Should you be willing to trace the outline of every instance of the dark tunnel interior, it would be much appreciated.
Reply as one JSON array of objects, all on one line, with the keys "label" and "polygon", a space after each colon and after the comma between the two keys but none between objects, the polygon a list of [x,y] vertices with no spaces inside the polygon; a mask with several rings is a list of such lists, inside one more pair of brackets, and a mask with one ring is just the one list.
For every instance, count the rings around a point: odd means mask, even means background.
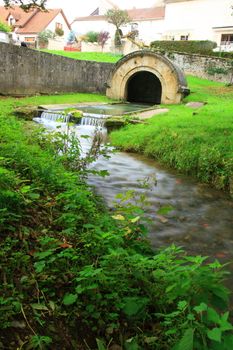
[{"label": "dark tunnel interior", "polygon": [[146,71],[141,71],[136,73],[128,80],[127,85],[127,101],[132,102],[157,104],[161,104],[162,87],[160,81],[157,76],[150,72]]}]

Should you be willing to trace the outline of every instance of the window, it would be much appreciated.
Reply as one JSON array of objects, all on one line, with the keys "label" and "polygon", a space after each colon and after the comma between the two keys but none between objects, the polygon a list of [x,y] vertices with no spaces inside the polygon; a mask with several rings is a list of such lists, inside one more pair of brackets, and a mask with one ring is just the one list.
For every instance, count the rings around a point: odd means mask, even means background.
[{"label": "window", "polygon": [[189,36],[190,35],[181,35],[180,38],[180,40],[185,41],[187,41]]},{"label": "window", "polygon": [[221,39],[221,45],[225,45],[233,43],[233,34],[222,34]]},{"label": "window", "polygon": [[16,22],[14,17],[13,16],[9,16],[8,21],[8,25],[13,26],[15,23]]},{"label": "window", "polygon": [[58,29],[62,29],[62,24],[57,22],[56,21],[55,28]]},{"label": "window", "polygon": [[138,29],[138,23],[131,23],[131,31],[139,30]]}]

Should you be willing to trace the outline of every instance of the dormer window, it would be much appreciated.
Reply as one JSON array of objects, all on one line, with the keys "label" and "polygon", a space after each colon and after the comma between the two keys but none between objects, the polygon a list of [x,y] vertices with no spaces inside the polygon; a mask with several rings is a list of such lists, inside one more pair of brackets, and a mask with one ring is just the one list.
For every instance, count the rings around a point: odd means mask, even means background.
[{"label": "dormer window", "polygon": [[16,21],[14,17],[11,15],[8,17],[8,24],[9,26],[13,26],[14,25]]},{"label": "dormer window", "polygon": [[62,24],[58,22],[56,22],[55,27],[57,29],[62,29]]}]

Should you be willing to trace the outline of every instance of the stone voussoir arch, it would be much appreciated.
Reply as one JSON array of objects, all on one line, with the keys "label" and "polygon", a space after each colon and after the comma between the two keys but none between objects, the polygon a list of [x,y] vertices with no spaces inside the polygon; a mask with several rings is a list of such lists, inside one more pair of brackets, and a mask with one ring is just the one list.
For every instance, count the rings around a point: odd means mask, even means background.
[{"label": "stone voussoir arch", "polygon": [[[148,99],[155,103],[170,104],[180,103],[183,97],[189,93],[186,80],[184,74],[178,66],[177,66],[167,58],[150,50],[140,50],[127,55],[117,62],[109,76],[107,83],[106,95],[111,98],[121,100],[131,101],[134,93],[139,96],[144,94],[145,101],[142,100],[137,102],[147,102],[147,93],[149,95]],[[135,96],[134,101],[137,101],[137,96]]]}]

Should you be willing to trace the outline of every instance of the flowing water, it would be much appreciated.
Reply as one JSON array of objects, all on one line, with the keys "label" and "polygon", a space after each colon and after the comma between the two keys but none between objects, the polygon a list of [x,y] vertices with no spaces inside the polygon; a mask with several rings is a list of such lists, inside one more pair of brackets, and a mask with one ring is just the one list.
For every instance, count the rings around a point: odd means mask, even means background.
[{"label": "flowing water", "polygon": [[[149,227],[149,238],[154,248],[162,246],[166,246],[172,243],[182,246],[190,253],[195,254],[199,254],[213,258],[219,258],[222,262],[229,261],[233,261],[233,202],[228,195],[220,191],[215,190],[203,184],[198,183],[195,179],[181,175],[174,171],[166,169],[154,161],[140,155],[132,154],[121,152],[117,152],[112,154],[110,159],[100,158],[94,165],[94,169],[107,169],[110,175],[104,178],[96,176],[90,176],[88,181],[105,200],[108,206],[112,208],[115,195],[126,191],[130,189],[139,192],[137,193],[145,192],[150,204],[147,209],[147,214],[151,220]],[[95,126],[82,124],[72,127],[77,136],[84,135],[90,135],[94,133]],[[58,124],[65,129],[66,123],[56,123],[53,119],[45,117],[35,119],[46,127],[54,129]],[[142,180],[147,177],[152,178],[156,177],[157,185],[154,184],[151,189],[140,188],[138,180]],[[158,215],[157,212],[162,206],[171,206],[173,209],[166,215]],[[84,154],[89,146],[90,141],[87,139],[83,139],[82,143]],[[106,134],[106,130],[102,127],[102,132]]]}]

